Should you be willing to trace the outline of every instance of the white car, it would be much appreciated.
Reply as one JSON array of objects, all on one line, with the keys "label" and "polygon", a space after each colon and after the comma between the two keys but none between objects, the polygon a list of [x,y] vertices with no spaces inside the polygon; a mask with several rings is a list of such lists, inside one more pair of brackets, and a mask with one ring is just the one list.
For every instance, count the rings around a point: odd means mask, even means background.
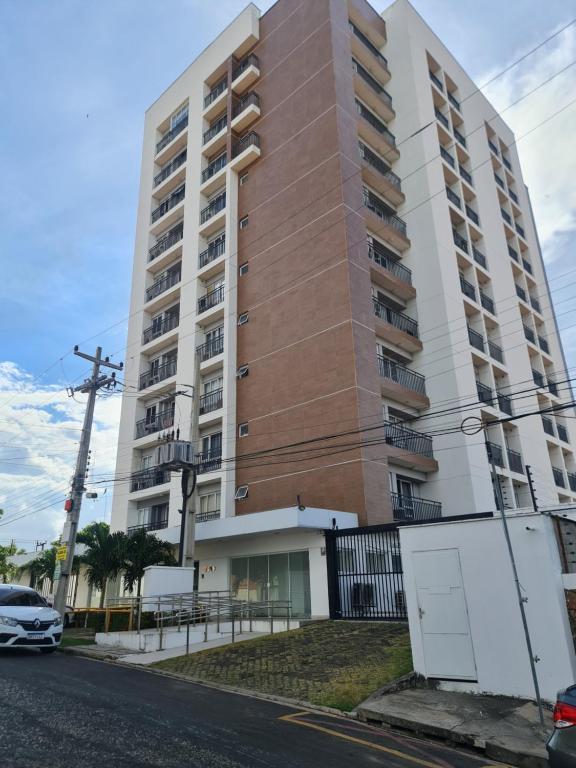
[{"label": "white car", "polygon": [[62,620],[60,614],[48,605],[44,599],[33,589],[20,585],[0,584],[0,648],[15,648],[26,647],[37,648],[44,653],[50,653],[56,650],[61,641],[62,635]]}]

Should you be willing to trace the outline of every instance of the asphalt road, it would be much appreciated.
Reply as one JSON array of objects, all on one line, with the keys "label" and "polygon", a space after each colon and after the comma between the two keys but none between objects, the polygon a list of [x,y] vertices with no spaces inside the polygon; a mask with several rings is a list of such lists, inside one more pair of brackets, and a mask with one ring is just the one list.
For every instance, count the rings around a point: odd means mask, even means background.
[{"label": "asphalt road", "polygon": [[382,766],[389,768],[478,768],[493,764],[490,760],[428,742],[397,736],[347,719],[298,710],[278,704],[155,675],[148,672],[63,654],[43,655],[27,650],[11,652],[0,650],[0,767],[5,768],[133,768],[157,766],[164,768],[329,768],[360,768]]}]

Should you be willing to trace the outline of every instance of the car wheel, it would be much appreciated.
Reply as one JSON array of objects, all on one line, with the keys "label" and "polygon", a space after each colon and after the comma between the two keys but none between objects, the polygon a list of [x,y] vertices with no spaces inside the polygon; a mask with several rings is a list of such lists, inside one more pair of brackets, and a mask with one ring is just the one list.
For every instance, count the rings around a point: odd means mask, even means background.
[{"label": "car wheel", "polygon": [[54,646],[52,647],[41,647],[40,649],[41,653],[45,654],[49,654],[55,652],[58,648]]}]

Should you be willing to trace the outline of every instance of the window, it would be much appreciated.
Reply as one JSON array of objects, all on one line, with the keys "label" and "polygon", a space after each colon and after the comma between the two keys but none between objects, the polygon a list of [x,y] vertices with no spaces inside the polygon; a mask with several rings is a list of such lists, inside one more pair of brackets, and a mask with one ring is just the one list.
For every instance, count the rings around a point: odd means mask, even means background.
[{"label": "window", "polygon": [[200,515],[208,517],[219,515],[221,507],[221,491],[217,490],[199,496],[199,509]]},{"label": "window", "polygon": [[210,379],[204,381],[203,386],[204,394],[207,395],[219,390],[223,387],[223,376],[219,376],[214,378]]},{"label": "window", "polygon": [[242,500],[247,498],[248,496],[248,485],[243,485],[245,486],[241,486],[237,487],[235,494],[235,500]]},{"label": "window", "polygon": [[177,110],[171,115],[170,122],[170,127],[173,128],[182,120],[188,116],[188,104],[184,104]]},{"label": "window", "polygon": [[249,270],[249,266],[248,263],[243,263],[239,268],[239,272],[240,276],[241,276],[245,275],[248,271]]},{"label": "window", "polygon": [[246,228],[248,226],[249,222],[249,218],[250,217],[246,216],[239,220],[239,227],[241,230]]},{"label": "window", "polygon": [[371,550],[366,553],[366,567],[367,573],[373,574],[380,573],[387,573],[387,560],[386,553],[378,550]]},{"label": "window", "polygon": [[239,315],[238,320],[238,325],[240,326],[247,323],[249,320],[249,315],[247,312]]},{"label": "window", "polygon": [[246,365],[242,366],[240,366],[237,370],[237,374],[236,374],[239,379],[247,377],[249,374],[249,367]]},{"label": "window", "polygon": [[240,176],[239,181],[240,186],[243,186],[248,180],[249,174],[247,173],[245,173]]},{"label": "window", "polygon": [[354,548],[350,547],[339,547],[337,552],[338,570],[339,573],[348,573],[356,571],[356,554]]},{"label": "window", "polygon": [[241,423],[243,424],[239,424],[238,431],[239,437],[243,437],[249,434],[249,427],[248,423]]}]

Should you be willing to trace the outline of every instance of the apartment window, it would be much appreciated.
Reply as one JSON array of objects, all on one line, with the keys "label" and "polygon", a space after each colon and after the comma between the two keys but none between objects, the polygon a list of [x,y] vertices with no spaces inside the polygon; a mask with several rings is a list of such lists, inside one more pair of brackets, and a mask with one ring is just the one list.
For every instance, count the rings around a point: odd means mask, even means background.
[{"label": "apartment window", "polygon": [[242,486],[237,487],[235,494],[235,500],[242,500],[248,497],[248,485],[244,485]]},{"label": "apartment window", "polygon": [[338,549],[338,573],[354,573],[357,569],[355,548],[350,547],[342,547]]},{"label": "apartment window", "polygon": [[240,186],[242,186],[248,181],[249,175],[248,173],[245,173],[240,176],[239,181]]},{"label": "apartment window", "polygon": [[221,509],[221,491],[217,490],[199,496],[199,511],[202,516],[216,515]]},{"label": "apartment window", "polygon": [[240,425],[239,423],[238,431],[239,437],[243,437],[248,435],[249,431],[249,427],[248,423],[241,423]]},{"label": "apartment window", "polygon": [[211,379],[205,380],[203,386],[204,390],[204,394],[210,394],[223,388],[223,377],[219,376]]},{"label": "apartment window", "polygon": [[239,221],[239,227],[241,230],[246,228],[248,226],[249,222],[249,218],[250,217],[246,216]]},{"label": "apartment window", "polygon": [[248,376],[249,374],[249,367],[246,365],[242,366],[240,366],[237,370],[237,378],[244,378]]},{"label": "apartment window", "polygon": [[247,312],[239,315],[238,320],[238,325],[240,326],[247,323],[249,320],[249,315]]},{"label": "apartment window", "polygon": [[186,118],[188,114],[188,104],[184,104],[175,112],[171,115],[170,122],[170,127],[172,128],[178,124],[182,120]]},{"label": "apartment window", "polygon": [[245,275],[248,271],[249,267],[248,263],[243,263],[239,268],[239,275],[241,276]]}]

